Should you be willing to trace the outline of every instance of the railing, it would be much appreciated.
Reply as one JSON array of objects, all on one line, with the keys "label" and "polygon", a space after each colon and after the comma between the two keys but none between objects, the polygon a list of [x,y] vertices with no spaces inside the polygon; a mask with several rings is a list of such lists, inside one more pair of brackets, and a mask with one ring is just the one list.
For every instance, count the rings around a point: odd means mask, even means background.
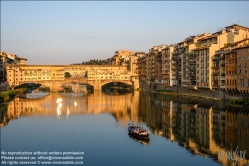
[{"label": "railing", "polygon": [[196,79],[196,77],[190,77],[190,79],[189,77],[190,81],[195,81]]},{"label": "railing", "polygon": [[195,64],[196,62],[196,60],[188,59],[189,64]]},{"label": "railing", "polygon": [[211,67],[213,68],[211,69],[221,68],[217,65],[215,65]]},{"label": "railing", "polygon": [[219,74],[220,73],[215,73],[217,72],[211,74],[214,76],[218,76]]},{"label": "railing", "polygon": [[188,58],[192,58],[190,59],[195,58],[196,58],[195,54],[190,54],[189,53]]},{"label": "railing", "polygon": [[194,72],[188,72],[189,75],[196,75],[196,73]]}]

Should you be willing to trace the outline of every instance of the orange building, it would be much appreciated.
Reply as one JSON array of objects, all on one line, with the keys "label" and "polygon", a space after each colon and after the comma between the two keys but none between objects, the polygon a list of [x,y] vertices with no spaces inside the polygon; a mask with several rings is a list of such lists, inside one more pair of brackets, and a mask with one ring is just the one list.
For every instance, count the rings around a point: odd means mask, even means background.
[{"label": "orange building", "polygon": [[237,53],[237,89],[240,90],[249,90],[249,76],[248,72],[249,58],[249,44],[247,44],[241,47],[237,47],[239,48],[234,49]]}]

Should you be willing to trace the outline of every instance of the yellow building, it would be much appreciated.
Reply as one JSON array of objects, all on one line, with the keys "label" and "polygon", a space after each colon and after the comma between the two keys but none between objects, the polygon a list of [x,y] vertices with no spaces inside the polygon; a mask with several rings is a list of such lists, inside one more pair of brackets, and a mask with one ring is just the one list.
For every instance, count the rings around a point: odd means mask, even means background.
[{"label": "yellow building", "polygon": [[122,49],[120,50],[115,52],[115,54],[111,59],[111,65],[128,65],[129,61],[129,57],[135,54],[134,53],[134,52],[127,50]]},{"label": "yellow building", "polygon": [[248,68],[249,64],[249,45],[244,45],[244,46],[234,49],[237,53],[237,89],[240,90],[245,90],[249,91],[249,76],[248,72],[249,72]]},{"label": "yellow building", "polygon": [[147,76],[147,55],[145,54],[142,56],[138,57],[137,62],[138,70],[139,80],[144,81],[146,80]]},{"label": "yellow building", "polygon": [[172,65],[172,54],[174,50],[174,49],[173,45],[169,45],[171,46],[168,46],[162,50],[162,85],[167,86],[172,86],[173,84],[173,80],[175,80],[175,76],[171,75],[173,74],[172,71],[171,67]]},{"label": "yellow building", "polygon": [[[197,87],[209,88],[211,89],[213,88],[212,83],[211,76],[212,78],[212,73],[217,72],[216,69],[212,69],[213,63],[215,61],[220,61],[220,66],[224,66],[225,62],[224,59],[220,59],[219,57],[213,56],[217,53],[216,51],[223,47],[227,45],[232,44],[243,39],[244,37],[249,35],[249,29],[245,27],[240,26],[236,24],[229,26],[215,33],[211,34],[206,34],[208,33],[203,34],[200,36],[201,38],[197,40],[196,46],[197,46],[194,50],[197,57],[196,66],[196,81]],[[221,85],[220,86],[221,88],[225,88],[225,69],[224,67],[220,69],[219,73],[219,77],[221,81]]]},{"label": "yellow building", "polygon": [[153,47],[149,49],[149,53],[147,55],[146,62],[147,76],[147,80],[150,81],[155,81],[156,70],[155,69],[155,62],[156,56],[160,53],[158,52],[162,52],[163,49],[167,47],[166,46],[165,44],[160,44],[162,45],[154,46]]},{"label": "yellow building", "polygon": [[6,65],[11,64],[20,64],[25,65],[26,63],[27,58],[26,60],[26,58],[22,58],[14,54],[13,54],[6,52],[1,52],[0,57],[0,80],[1,82],[5,82],[6,80]]}]

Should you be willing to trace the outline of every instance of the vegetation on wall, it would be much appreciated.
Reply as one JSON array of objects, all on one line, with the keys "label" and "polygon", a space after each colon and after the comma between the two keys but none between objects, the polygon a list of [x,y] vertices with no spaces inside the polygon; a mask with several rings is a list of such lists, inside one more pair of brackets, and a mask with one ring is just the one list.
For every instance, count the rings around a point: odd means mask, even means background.
[{"label": "vegetation on wall", "polygon": [[19,85],[14,88],[16,91],[16,89],[25,88],[29,90],[30,89],[34,89],[32,90],[36,89],[42,85],[40,84],[30,83],[27,83]]},{"label": "vegetation on wall", "polygon": [[11,101],[13,98],[14,100],[14,98],[18,92],[14,90],[8,90],[10,91],[0,92],[0,100],[1,104],[3,102]]},{"label": "vegetation on wall", "polygon": [[240,105],[248,105],[249,103],[249,99],[231,99],[230,102],[231,104]]}]

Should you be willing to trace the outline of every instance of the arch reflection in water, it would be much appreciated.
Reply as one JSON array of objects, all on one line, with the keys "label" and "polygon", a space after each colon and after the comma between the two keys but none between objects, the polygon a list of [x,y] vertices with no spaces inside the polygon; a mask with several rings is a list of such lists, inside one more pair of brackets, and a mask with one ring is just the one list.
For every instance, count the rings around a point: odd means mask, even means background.
[{"label": "arch reflection in water", "polygon": [[128,133],[128,136],[133,140],[136,142],[140,143],[140,144],[149,146],[150,145],[150,141],[149,137],[145,138],[138,137],[134,136],[133,135]]}]

